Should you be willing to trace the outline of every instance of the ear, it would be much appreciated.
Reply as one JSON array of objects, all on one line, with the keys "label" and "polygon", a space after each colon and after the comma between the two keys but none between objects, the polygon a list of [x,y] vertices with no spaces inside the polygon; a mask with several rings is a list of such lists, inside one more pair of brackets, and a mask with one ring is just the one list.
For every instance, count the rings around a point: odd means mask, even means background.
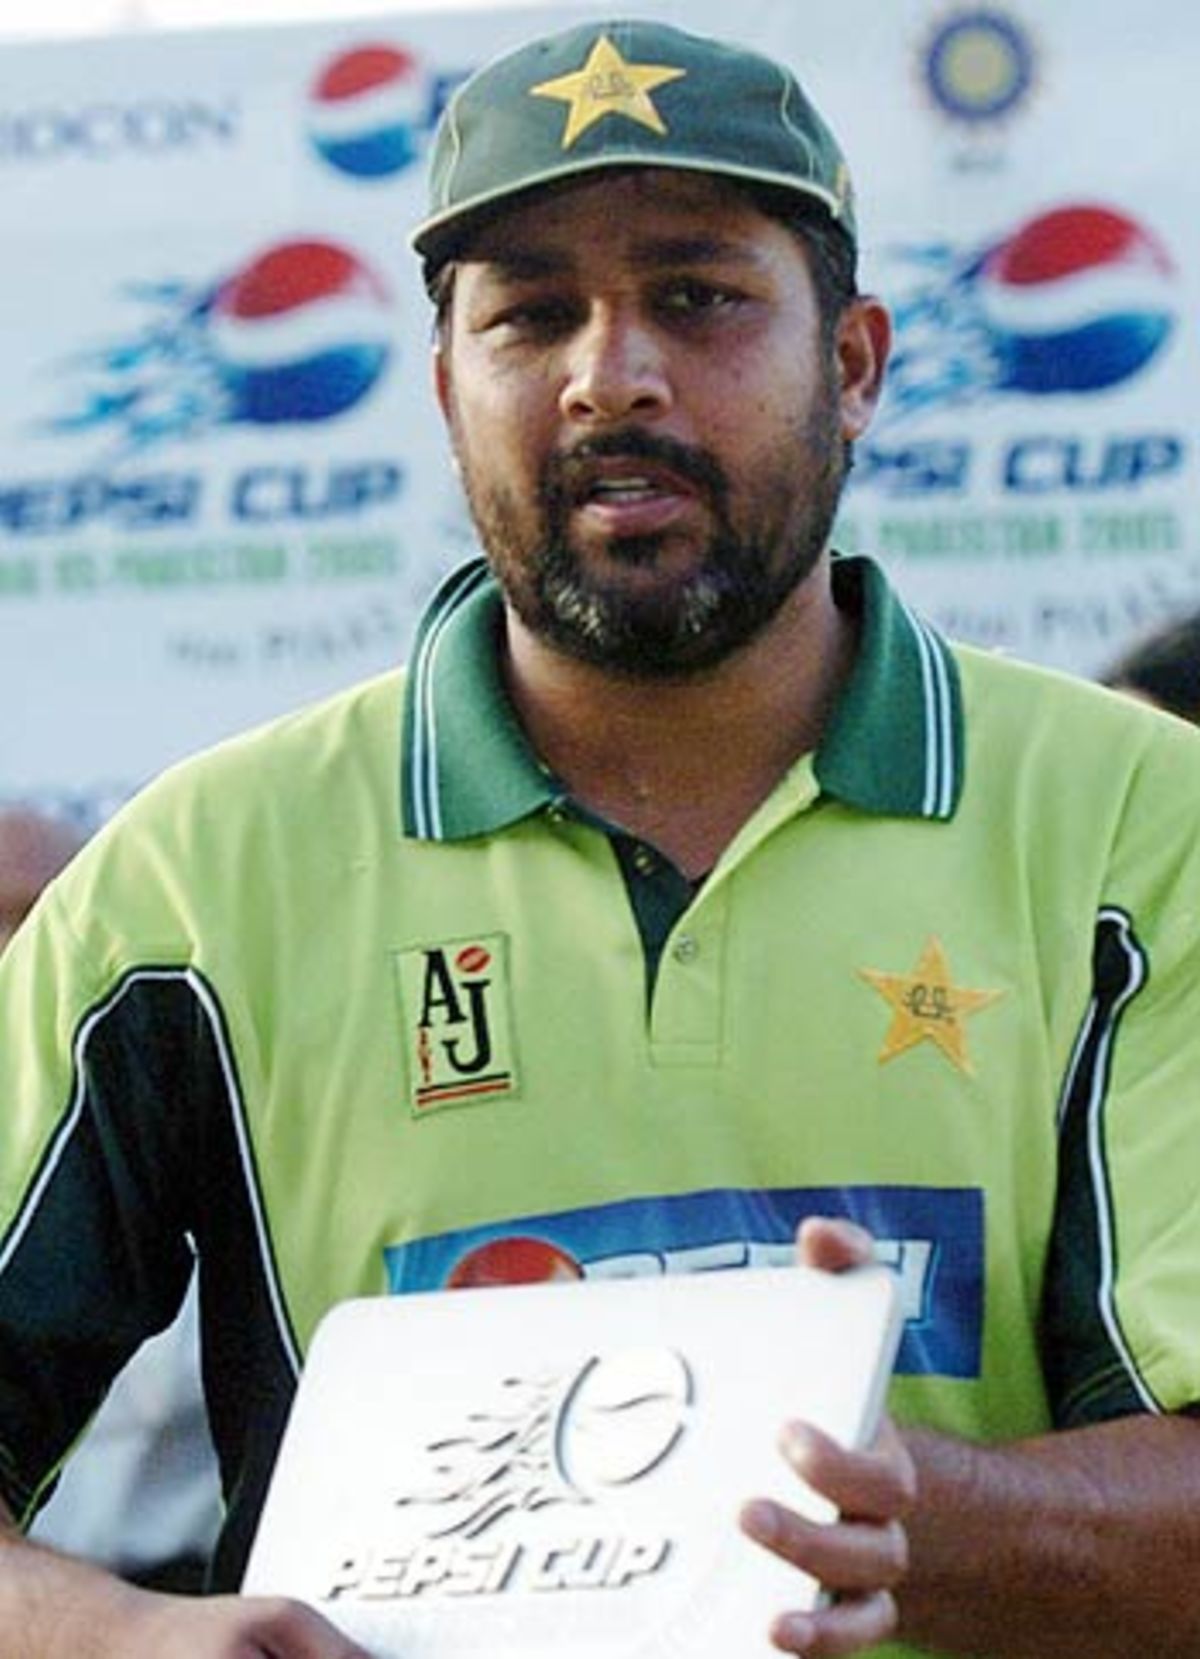
[{"label": "ear", "polygon": [[449,424],[451,406],[450,371],[444,346],[440,339],[434,343],[432,362],[435,392],[444,420]]},{"label": "ear", "polygon": [[857,440],[867,429],[881,396],[885,366],[890,352],[892,334],[890,316],[883,303],[872,296],[859,296],[846,307],[838,323],[835,346],[840,373],[839,405],[842,437],[849,441]]}]

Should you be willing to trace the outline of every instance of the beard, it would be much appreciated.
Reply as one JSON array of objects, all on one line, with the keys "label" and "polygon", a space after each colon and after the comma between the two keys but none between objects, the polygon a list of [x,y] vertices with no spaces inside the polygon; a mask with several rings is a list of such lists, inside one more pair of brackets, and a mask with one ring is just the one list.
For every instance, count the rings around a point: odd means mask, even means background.
[{"label": "beard", "polygon": [[[848,467],[848,450],[840,432],[832,379],[802,421],[761,455],[744,495],[751,504],[736,524],[728,478],[712,453],[636,427],[602,434],[549,457],[539,480],[534,532],[513,493],[502,486],[486,489],[460,450],[459,459],[470,508],[486,554],[510,606],[531,633],[576,660],[639,679],[662,680],[701,675],[759,636],[818,562],[827,545]],[[591,462],[604,456],[661,463],[690,483],[709,507],[713,528],[700,556],[678,580],[644,584],[608,578],[592,570],[570,539],[569,522]],[[614,566],[651,568],[665,556],[674,536],[666,532],[607,540],[605,551]]]}]

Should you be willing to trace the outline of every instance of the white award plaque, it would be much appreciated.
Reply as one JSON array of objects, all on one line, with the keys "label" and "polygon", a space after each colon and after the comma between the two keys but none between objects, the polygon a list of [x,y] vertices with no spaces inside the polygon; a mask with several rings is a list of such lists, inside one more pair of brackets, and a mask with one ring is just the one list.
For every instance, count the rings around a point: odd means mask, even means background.
[{"label": "white award plaque", "polygon": [[863,1444],[875,1430],[899,1335],[897,1280],[882,1266],[832,1275],[797,1267],[456,1291],[346,1302],[326,1316],[315,1336],[284,1438],[243,1585],[245,1593],[287,1594],[305,1600],[381,1659],[734,1659],[769,1650],[766,1632],[774,1614],[813,1603],[818,1586],[744,1537],[736,1521],[744,1500],[768,1495],[819,1519],[829,1507],[795,1478],[777,1450],[778,1431],[791,1419],[811,1421],[843,1444]]}]

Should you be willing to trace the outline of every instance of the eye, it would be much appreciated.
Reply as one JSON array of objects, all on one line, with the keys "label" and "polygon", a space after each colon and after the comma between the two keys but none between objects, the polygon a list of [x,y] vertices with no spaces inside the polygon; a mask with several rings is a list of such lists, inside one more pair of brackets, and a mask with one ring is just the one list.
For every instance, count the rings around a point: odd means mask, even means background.
[{"label": "eye", "polygon": [[695,277],[676,278],[663,287],[656,298],[659,308],[667,316],[678,318],[703,318],[734,310],[743,299],[740,293],[726,286]]},{"label": "eye", "polygon": [[555,295],[529,296],[499,305],[486,320],[485,330],[500,339],[527,340],[534,341],[559,337],[575,325],[578,308],[566,298]]}]

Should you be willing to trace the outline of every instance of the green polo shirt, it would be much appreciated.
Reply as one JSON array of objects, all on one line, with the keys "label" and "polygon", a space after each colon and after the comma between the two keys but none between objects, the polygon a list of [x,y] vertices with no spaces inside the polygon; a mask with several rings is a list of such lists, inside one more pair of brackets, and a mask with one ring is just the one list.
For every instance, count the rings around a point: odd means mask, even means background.
[{"label": "green polo shirt", "polygon": [[1200,1044],[1200,738],[1182,725],[1089,685],[949,645],[913,616],[868,561],[836,562],[837,601],[862,615],[860,658],[818,750],[797,760],[694,892],[657,852],[579,810],[536,762],[502,693],[495,654],[501,601],[481,564],[456,573],[429,606],[407,675],[388,674],[169,771],[94,839],[0,964],[0,1088],[9,1108],[0,1158],[0,1486],[27,1514],[93,1407],[105,1374],[176,1306],[195,1246],[199,1256],[211,1409],[231,1503],[218,1576],[234,1584],[304,1353],[318,1318],[343,1297],[540,1276],[597,1276],[749,1266],[788,1258],[795,1224],[809,1212],[846,1214],[870,1226],[900,1277],[907,1321],[891,1403],[898,1414],[988,1440],[1200,1399],[1197,1049]]},{"label": "green polo shirt", "polygon": [[[496,643],[502,620],[495,586],[483,561],[464,567],[443,587],[423,620],[415,649],[406,704],[402,812],[407,833],[434,841],[490,834],[539,811],[598,822],[566,794],[533,754],[500,684]],[[946,645],[890,592],[874,565],[842,559],[833,568],[839,602],[862,616],[864,637],[860,656],[819,752],[804,760],[802,789],[820,788],[872,813],[951,817],[961,786],[961,708],[954,660]],[[613,826],[602,825],[624,870],[652,981],[666,934],[691,897],[692,887],[668,861]],[[876,603],[866,606],[863,588],[873,582]],[[869,728],[874,741],[864,745],[861,734]]]}]

